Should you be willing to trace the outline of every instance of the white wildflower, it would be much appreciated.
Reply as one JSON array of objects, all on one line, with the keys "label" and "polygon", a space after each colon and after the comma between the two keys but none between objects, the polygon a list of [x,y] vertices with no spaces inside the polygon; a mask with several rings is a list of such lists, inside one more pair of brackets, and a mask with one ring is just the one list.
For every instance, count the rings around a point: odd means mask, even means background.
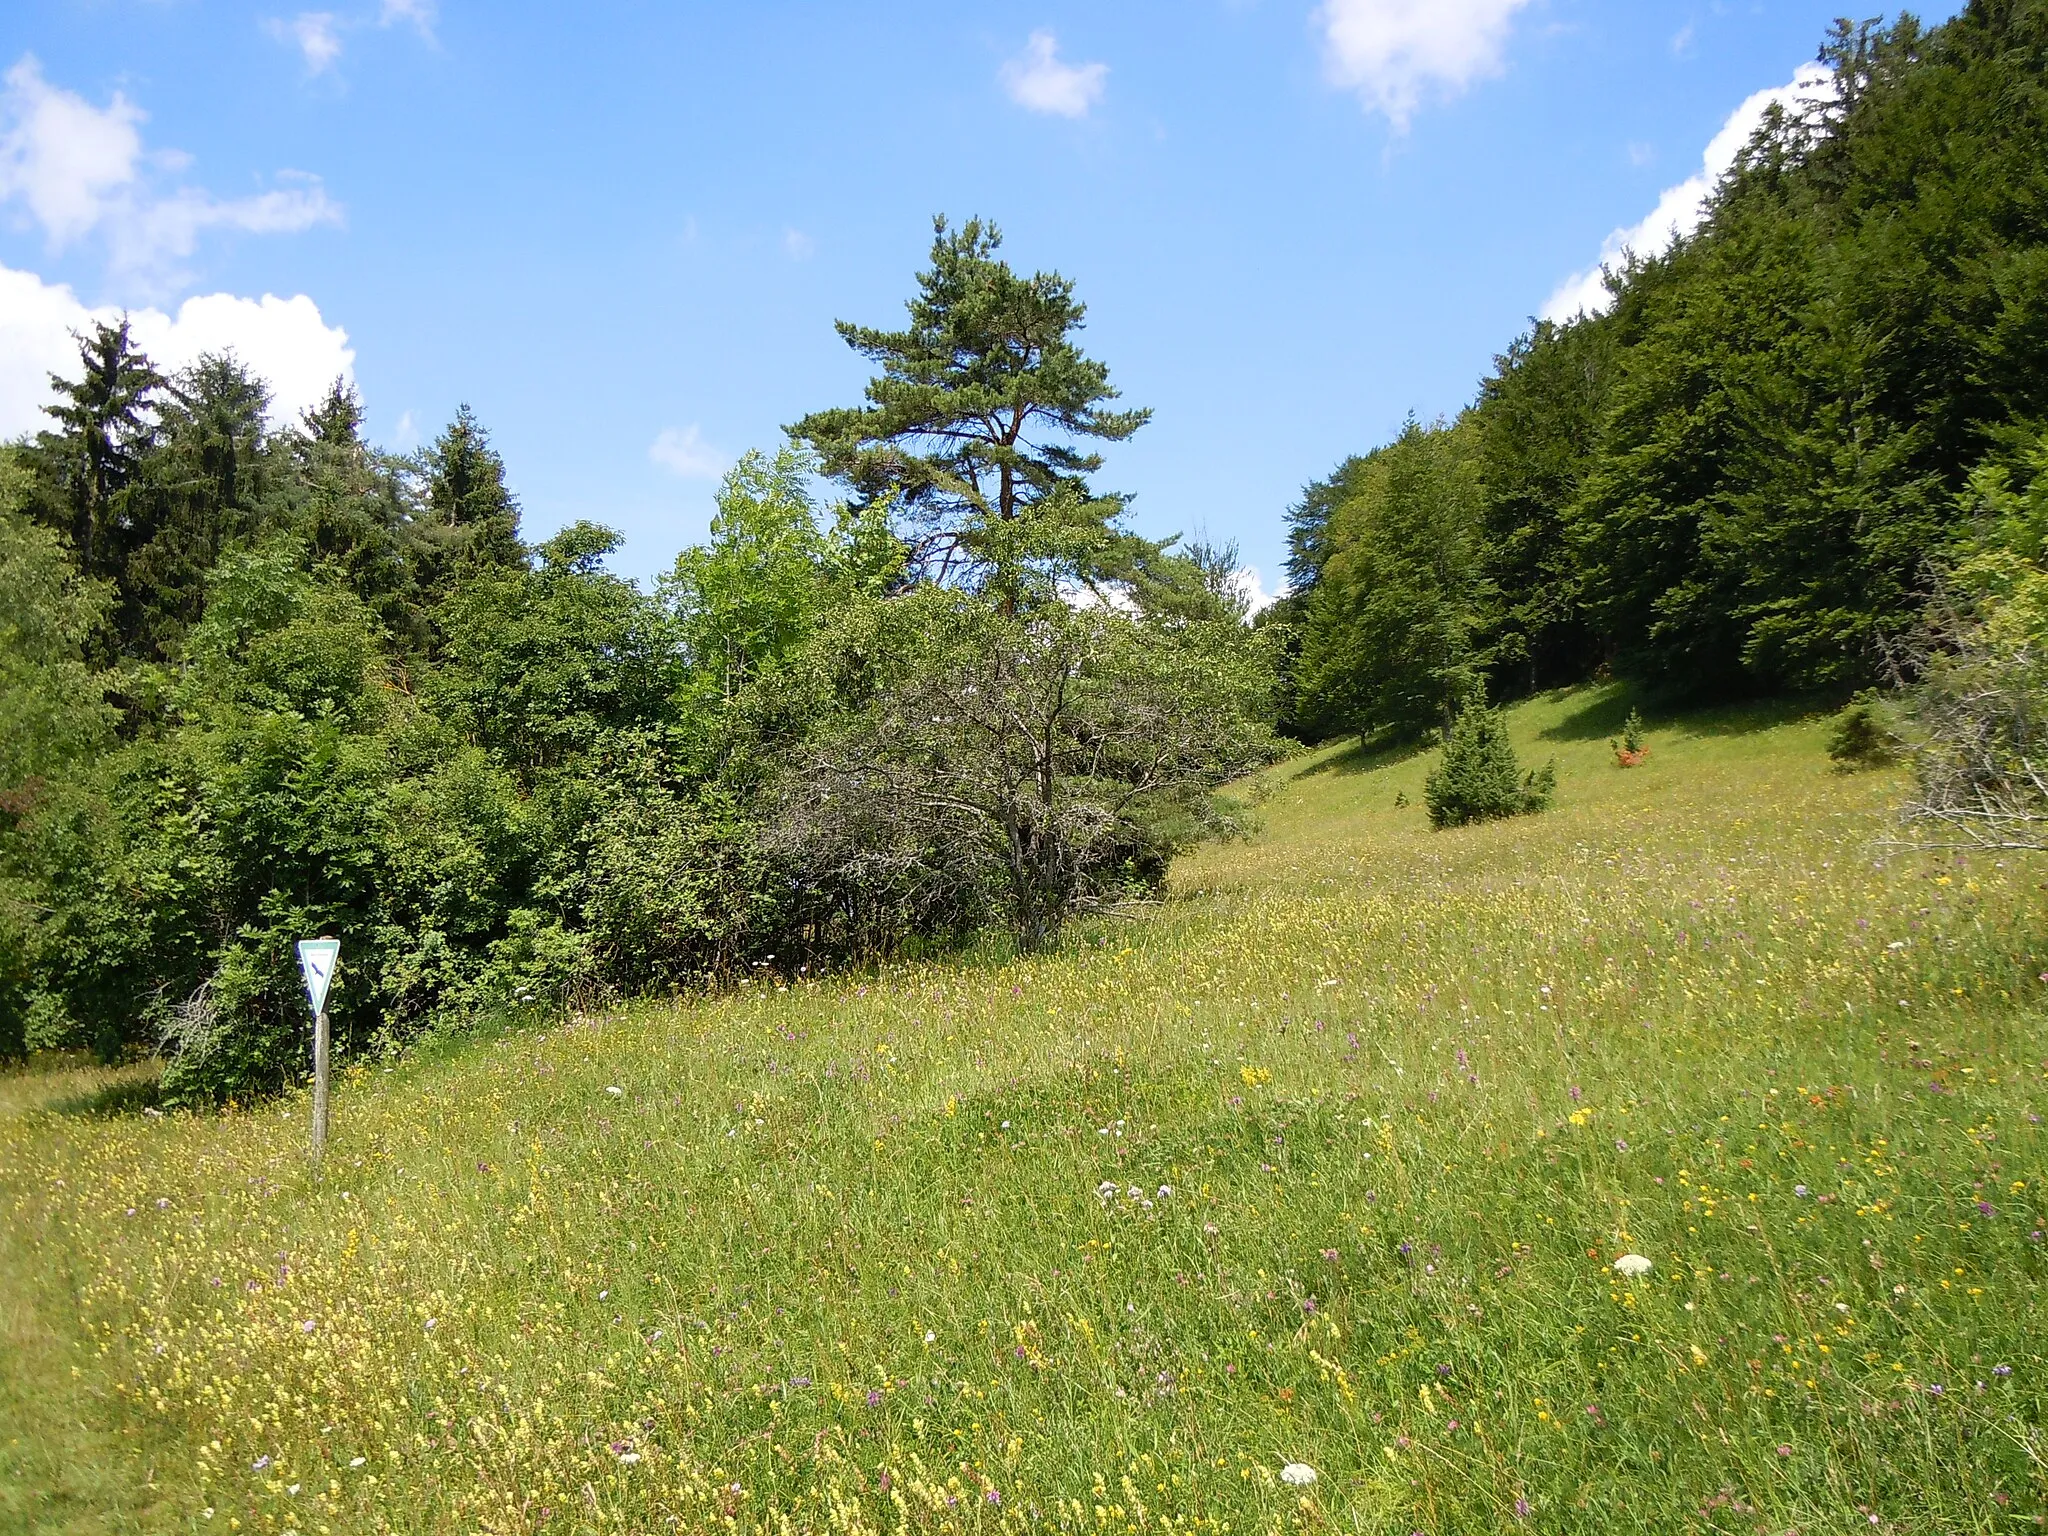
[{"label": "white wildflower", "polygon": [[610,1095],[617,1096],[621,1096],[624,1090],[620,1086],[607,1086],[605,1091]]},{"label": "white wildflower", "polygon": [[1653,1267],[1652,1261],[1643,1256],[1635,1254],[1625,1254],[1616,1260],[1612,1267],[1618,1272],[1628,1278],[1637,1278],[1651,1271]]},{"label": "white wildflower", "polygon": [[1282,1481],[1292,1486],[1305,1487],[1314,1483],[1317,1479],[1317,1474],[1314,1468],[1304,1463],[1291,1462],[1283,1466],[1279,1475]]}]

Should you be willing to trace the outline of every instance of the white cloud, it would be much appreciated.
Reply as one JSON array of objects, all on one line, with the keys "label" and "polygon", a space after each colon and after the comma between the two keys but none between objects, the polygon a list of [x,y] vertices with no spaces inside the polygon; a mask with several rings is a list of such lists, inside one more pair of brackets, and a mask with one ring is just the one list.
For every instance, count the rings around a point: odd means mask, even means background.
[{"label": "white cloud", "polygon": [[1074,118],[1084,118],[1104,93],[1109,66],[1103,63],[1067,64],[1057,58],[1057,39],[1051,31],[1033,31],[1022,54],[1004,63],[999,74],[1010,99],[1029,110]]},{"label": "white cloud", "polygon": [[1234,572],[1230,582],[1231,588],[1245,601],[1247,618],[1254,617],[1287,594],[1287,584],[1283,581],[1276,590],[1268,591],[1258,568],[1245,565]]},{"label": "white cloud", "polygon": [[[369,14],[342,15],[329,11],[306,11],[288,19],[268,18],[261,23],[264,31],[273,38],[298,49],[304,59],[309,76],[323,75],[339,61],[344,51],[344,34],[373,23]],[[411,26],[425,43],[434,44],[437,7],[433,0],[383,0],[374,18],[374,25],[383,30],[399,25]]]},{"label": "white cloud", "polygon": [[1455,96],[1476,80],[1499,73],[1511,20],[1530,0],[1326,0],[1315,16],[1324,33],[1328,72],[1335,83],[1358,91],[1369,108],[1383,113],[1398,132],[1404,132],[1427,95]]},{"label": "white cloud", "polygon": [[[218,293],[187,298],[173,314],[151,308],[129,312],[135,342],[162,372],[172,372],[195,361],[201,353],[232,352],[272,388],[272,422],[283,424],[319,401],[336,377],[352,379],[354,356],[344,329],[326,324],[311,297],[253,299]],[[95,320],[115,320],[120,312],[110,307],[88,308],[67,285],[46,283],[37,275],[0,266],[0,440],[49,426],[41,410],[50,398],[48,374],[76,376],[79,363],[73,332],[86,332]]]},{"label": "white cloud", "polygon": [[1775,104],[1790,111],[1826,98],[1833,78],[1824,66],[1815,63],[1801,66],[1788,84],[1755,92],[1737,107],[1707,146],[1700,171],[1662,193],[1655,208],[1637,224],[1612,231],[1603,243],[1598,264],[1567,278],[1543,305],[1542,317],[1562,322],[1580,313],[1602,313],[1612,301],[1603,279],[1603,268],[1620,264],[1630,252],[1642,257],[1656,256],[1696,231],[1704,217],[1708,199]]},{"label": "white cloud", "polygon": [[647,449],[650,460],[680,477],[690,479],[716,479],[727,467],[724,457],[702,440],[700,428],[693,424],[684,429],[664,428]]},{"label": "white cloud", "polygon": [[340,58],[343,48],[337,16],[330,12],[304,12],[289,20],[269,19],[264,24],[265,29],[273,38],[290,43],[300,50],[310,75],[322,74]]},{"label": "white cloud", "polygon": [[53,245],[62,246],[84,236],[101,222],[112,200],[136,178],[143,147],[138,130],[146,115],[117,92],[105,109],[96,109],[79,96],[47,85],[37,59],[27,54],[7,72],[0,95],[0,117],[8,126],[0,141],[0,200],[21,200]]},{"label": "white cloud", "polygon": [[792,260],[808,260],[815,253],[815,243],[811,237],[799,230],[792,227],[785,229],[782,239],[784,251]]},{"label": "white cloud", "polygon": [[437,19],[437,7],[433,0],[382,0],[378,22],[379,26],[388,27],[401,23],[412,25],[423,39],[430,43],[434,41],[434,26]]},{"label": "white cloud", "polygon": [[105,240],[113,272],[157,287],[169,282],[171,265],[191,255],[200,231],[219,227],[255,233],[290,232],[339,221],[340,212],[315,177],[285,173],[286,186],[243,199],[221,200],[196,187],[157,190],[150,172],[182,170],[189,158],[175,151],[146,152],[138,129],[147,115],[117,92],[104,109],[45,81],[38,60],[25,54],[0,81],[0,205],[20,205],[56,251],[96,233]]}]

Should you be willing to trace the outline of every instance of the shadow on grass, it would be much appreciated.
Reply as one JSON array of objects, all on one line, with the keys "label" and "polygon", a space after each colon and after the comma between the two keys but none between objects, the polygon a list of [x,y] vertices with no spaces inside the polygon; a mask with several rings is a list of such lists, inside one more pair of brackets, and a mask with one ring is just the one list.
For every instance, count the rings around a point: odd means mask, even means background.
[{"label": "shadow on grass", "polygon": [[1382,736],[1369,739],[1359,739],[1343,749],[1300,770],[1296,777],[1302,779],[1323,775],[1350,776],[1370,772],[1396,764],[1431,749],[1434,743],[1425,738],[1394,739]]},{"label": "shadow on grass", "polygon": [[152,1068],[131,1070],[97,1086],[50,1100],[46,1107],[51,1114],[92,1118],[113,1118],[140,1114],[146,1109],[159,1108],[162,1101],[160,1073]]},{"label": "shadow on grass", "polygon": [[1618,736],[1631,709],[1640,709],[1650,731],[1669,730],[1697,737],[1731,737],[1757,733],[1835,710],[1837,701],[1809,696],[1745,700],[1693,706],[1615,683],[1600,690],[1563,719],[1539,733],[1542,740],[1564,742],[1600,741]]}]

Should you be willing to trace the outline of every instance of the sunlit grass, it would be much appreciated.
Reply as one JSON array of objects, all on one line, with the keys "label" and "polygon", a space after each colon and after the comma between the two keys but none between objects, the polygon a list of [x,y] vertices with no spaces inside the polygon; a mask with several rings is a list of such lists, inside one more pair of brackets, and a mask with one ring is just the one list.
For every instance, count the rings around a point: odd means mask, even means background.
[{"label": "sunlit grass", "polygon": [[[104,1113],[106,1082],[0,1083],[0,1286],[38,1325],[0,1334],[21,1439],[0,1519],[36,1520],[31,1468],[97,1458],[126,1501],[103,1528],[353,1531],[1172,1529],[1993,1531],[2043,1514],[2041,1348],[2031,1317],[2042,1274],[2040,867],[1883,852],[1891,779],[1829,772],[1819,722],[1768,713],[1654,722],[1648,763],[1623,772],[1606,751],[1620,701],[1580,692],[1515,712],[1524,756],[1558,755],[1559,806],[1547,816],[1433,834],[1418,803],[1428,758],[1318,753],[1269,775],[1258,838],[1188,857],[1162,910],[1009,966],[935,964],[524,1029],[348,1079],[324,1171],[307,1168],[303,1101],[211,1118]],[[1632,1282],[1610,1267],[1626,1251],[1655,1264]],[[1286,1461],[1318,1469],[1308,1488],[1279,1482]]]}]

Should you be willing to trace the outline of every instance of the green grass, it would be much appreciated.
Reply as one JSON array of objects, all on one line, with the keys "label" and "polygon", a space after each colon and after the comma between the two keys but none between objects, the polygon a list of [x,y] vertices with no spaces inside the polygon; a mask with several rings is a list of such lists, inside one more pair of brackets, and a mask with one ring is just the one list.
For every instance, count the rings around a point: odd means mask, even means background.
[{"label": "green grass", "polygon": [[[1431,834],[1418,801],[1429,754],[1316,753],[1267,775],[1258,837],[1186,858],[1162,909],[1028,962],[920,965],[508,1033],[349,1078],[324,1171],[306,1165],[303,1100],[210,1118],[134,1112],[147,1087],[50,1075],[0,1084],[0,1522],[37,1530],[363,1531],[1090,1530],[1989,1532],[2036,1526],[2044,1515],[2042,1276],[2043,867],[1884,851],[1894,778],[1829,772],[1821,722],[1774,710],[1652,721],[1650,761],[1623,772],[1605,749],[1621,699],[1577,692],[1513,712],[1524,756],[1559,758],[1559,807],[1545,816]],[[1626,1251],[1656,1266],[1633,1282],[1610,1267]],[[1296,1459],[1320,1473],[1305,1490],[1277,1478]]]}]

